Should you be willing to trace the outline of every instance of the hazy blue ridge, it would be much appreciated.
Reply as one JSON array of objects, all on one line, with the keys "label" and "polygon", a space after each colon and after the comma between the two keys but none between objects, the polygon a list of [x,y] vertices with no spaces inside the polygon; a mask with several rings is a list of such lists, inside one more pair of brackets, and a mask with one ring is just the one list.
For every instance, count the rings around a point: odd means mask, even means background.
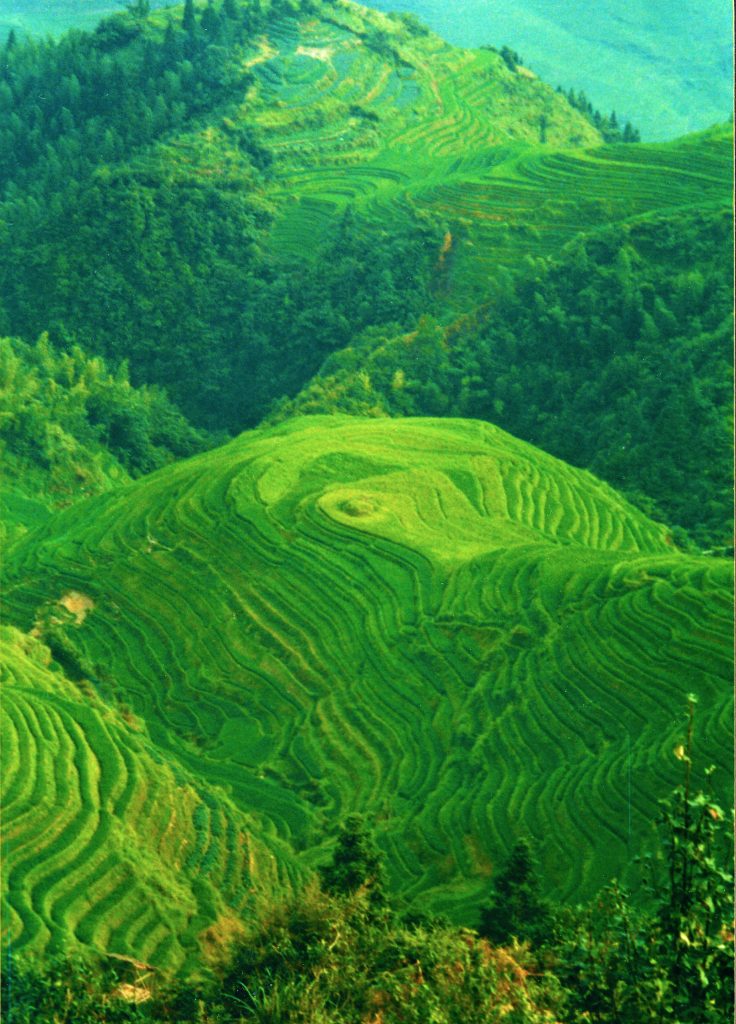
[{"label": "hazy blue ridge", "polygon": [[[631,120],[648,142],[673,138],[727,119],[732,108],[732,8],[725,0],[639,0],[603,0],[584,7],[576,0],[463,0],[449,5],[443,0],[372,0],[371,6],[384,11],[413,12],[452,44],[470,47],[507,44],[517,50],[534,71],[551,84],[582,89],[604,114],[615,109],[621,121]],[[71,27],[92,28],[101,17],[124,8],[125,3],[108,0],[0,0],[0,37],[12,28],[22,32],[58,34]],[[161,0],[153,0],[151,7],[168,6]]]},{"label": "hazy blue ridge", "polygon": [[[0,0],[0,37],[4,36],[11,28],[23,34],[57,35],[71,28],[93,29],[102,17],[125,9],[126,3],[121,0],[42,0]],[[170,6],[170,0],[152,0],[151,8]]]},{"label": "hazy blue ridge", "polygon": [[726,119],[732,107],[732,8],[723,0],[604,0],[583,6],[578,0],[466,0],[450,5],[442,0],[373,0],[372,6],[385,11],[413,12],[451,43],[464,46],[508,45],[519,52],[529,66],[550,84],[584,90],[603,113],[615,108],[620,120],[629,120],[639,128],[644,140],[659,141],[685,134]]}]

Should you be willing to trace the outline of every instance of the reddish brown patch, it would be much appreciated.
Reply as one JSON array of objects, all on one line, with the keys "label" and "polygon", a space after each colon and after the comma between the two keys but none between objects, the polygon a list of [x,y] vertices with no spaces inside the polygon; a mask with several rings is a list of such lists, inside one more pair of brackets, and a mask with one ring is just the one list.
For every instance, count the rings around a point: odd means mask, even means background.
[{"label": "reddish brown patch", "polygon": [[63,607],[75,617],[76,625],[81,625],[87,616],[87,614],[95,608],[95,603],[90,597],[80,592],[74,591],[68,591],[56,602]]},{"label": "reddish brown patch", "polygon": [[448,230],[445,234],[439,257],[439,267],[443,266],[447,255],[451,252],[454,243],[452,233]]},{"label": "reddish brown patch", "polygon": [[233,916],[221,915],[214,923],[200,933],[199,938],[200,945],[204,959],[211,965],[215,965],[225,962],[233,946],[245,936],[245,929],[241,922]]},{"label": "reddish brown patch", "polygon": [[144,986],[127,983],[122,983],[112,992],[112,996],[137,1005],[150,1001],[152,994],[151,990]]}]

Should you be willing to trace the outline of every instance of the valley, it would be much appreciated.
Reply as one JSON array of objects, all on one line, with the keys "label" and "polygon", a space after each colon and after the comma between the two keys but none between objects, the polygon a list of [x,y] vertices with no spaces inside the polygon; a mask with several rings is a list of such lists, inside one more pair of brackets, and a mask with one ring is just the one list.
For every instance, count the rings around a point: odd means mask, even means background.
[{"label": "valley", "polygon": [[[457,38],[486,30],[472,3],[445,40],[416,19],[417,3],[395,16],[344,0],[190,0],[168,10],[137,2],[112,15],[104,5],[18,6],[0,61],[0,624],[3,990],[15,1024],[72,1019],[78,1024],[239,1024],[254,1020],[300,1024],[482,1024],[514,1018],[521,1024],[720,1024],[732,990],[727,811],[732,802],[733,554],[732,540],[733,126],[674,89],[663,107],[656,17],[606,5],[573,33],[565,3],[488,10],[501,36]],[[556,85],[549,66],[510,50],[542,35],[584,84],[592,57],[572,61],[570,46],[601,55],[603,17],[614,20],[596,82],[635,66],[647,84],[615,118]],[[686,67],[688,8],[673,14],[672,75]],[[705,63],[716,60],[716,6],[701,11]],[[637,101],[663,126],[639,143]],[[24,40],[28,24],[59,39]]]}]

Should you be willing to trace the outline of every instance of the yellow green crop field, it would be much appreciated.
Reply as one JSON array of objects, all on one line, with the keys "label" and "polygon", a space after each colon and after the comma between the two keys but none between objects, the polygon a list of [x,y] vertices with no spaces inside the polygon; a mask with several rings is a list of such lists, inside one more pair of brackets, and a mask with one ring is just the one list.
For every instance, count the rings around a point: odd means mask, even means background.
[{"label": "yellow green crop field", "polygon": [[347,812],[362,811],[374,819],[393,887],[409,902],[472,924],[495,865],[522,833],[536,836],[547,888],[562,899],[583,898],[615,874],[627,878],[656,813],[656,799],[677,777],[676,747],[687,693],[699,696],[696,736],[699,764],[717,763],[716,785],[727,796],[731,721],[731,565],[722,559],[681,555],[666,532],[597,480],[484,423],[466,420],[365,420],[339,416],[307,418],[244,434],[229,444],[56,514],[10,546],[3,567],[4,617],[15,626],[4,633],[4,914],[14,947],[38,950],[76,942],[161,965],[178,965],[255,908],[261,895],[287,890],[326,854],[325,836]]}]

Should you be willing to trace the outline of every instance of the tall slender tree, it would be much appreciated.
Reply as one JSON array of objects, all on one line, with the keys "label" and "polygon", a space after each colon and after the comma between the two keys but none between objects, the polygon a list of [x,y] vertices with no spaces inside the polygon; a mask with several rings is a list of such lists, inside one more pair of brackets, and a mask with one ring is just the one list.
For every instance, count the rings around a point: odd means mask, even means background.
[{"label": "tall slender tree", "polygon": [[490,905],[481,912],[480,933],[495,943],[508,943],[513,938],[530,941],[534,945],[542,944],[548,936],[551,923],[551,913],[549,903],[542,897],[540,883],[535,862],[530,845],[524,838],[515,843],[505,867],[500,872],[494,885]]},{"label": "tall slender tree", "polygon": [[196,28],[196,20],[195,15],[194,0],[185,0],[184,10],[182,24],[183,27],[188,33],[193,34]]}]

